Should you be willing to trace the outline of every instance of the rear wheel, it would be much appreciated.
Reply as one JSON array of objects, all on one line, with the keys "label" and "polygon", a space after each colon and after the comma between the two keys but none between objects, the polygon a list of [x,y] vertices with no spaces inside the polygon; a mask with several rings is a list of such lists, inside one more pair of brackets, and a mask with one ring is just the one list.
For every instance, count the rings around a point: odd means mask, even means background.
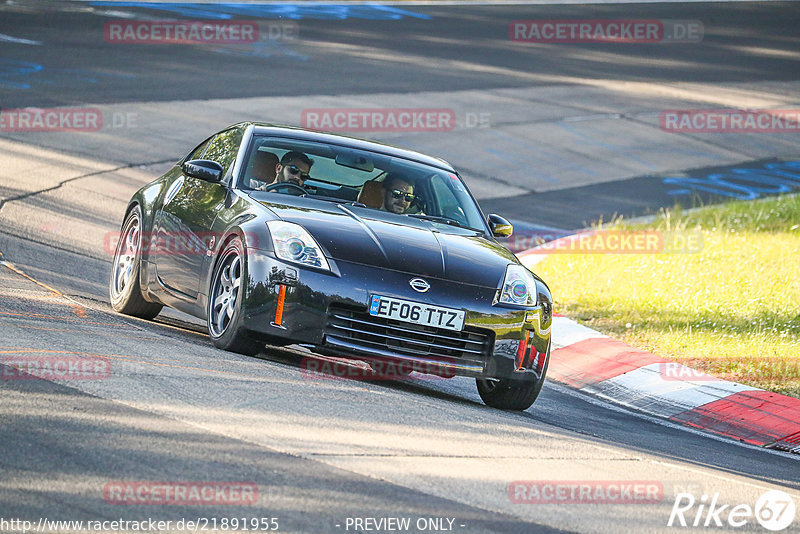
[{"label": "rear wheel", "polygon": [[109,285],[109,294],[111,306],[117,312],[146,319],[153,319],[161,310],[163,305],[145,300],[142,294],[139,277],[142,253],[141,248],[142,239],[141,235],[142,221],[141,211],[138,205],[130,211],[123,224],[121,234],[115,250]]},{"label": "rear wheel", "polygon": [[549,360],[549,353],[540,378],[529,381],[475,379],[479,395],[486,405],[503,410],[524,411],[532,405],[538,396],[544,383]]},{"label": "rear wheel", "polygon": [[227,244],[218,260],[212,276],[208,300],[207,323],[209,334],[215,346],[222,349],[248,355],[256,355],[264,348],[264,344],[250,337],[243,326],[243,311],[244,297],[242,285],[246,279],[246,261],[241,239],[235,236]]}]

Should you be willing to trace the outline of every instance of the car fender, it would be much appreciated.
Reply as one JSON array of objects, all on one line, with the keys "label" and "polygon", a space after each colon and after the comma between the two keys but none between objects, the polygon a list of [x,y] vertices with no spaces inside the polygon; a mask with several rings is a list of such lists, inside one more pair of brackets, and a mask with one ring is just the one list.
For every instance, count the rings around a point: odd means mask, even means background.
[{"label": "car fender", "polygon": [[[213,234],[220,236],[215,241],[213,248],[208,250],[202,269],[202,276],[198,298],[198,304],[204,310],[206,309],[210,284],[216,262],[225,247],[232,237],[237,236],[241,239],[246,259],[253,250],[263,249],[271,250],[271,241],[268,234],[265,219],[249,211],[244,211],[230,221],[223,221],[218,217],[213,224]],[[248,279],[244,286],[245,292],[250,286],[249,281],[249,269],[247,273]]]},{"label": "car fender", "polygon": [[[148,236],[152,233],[154,204],[163,186],[163,182],[159,180],[143,187],[134,194],[129,202],[124,214],[120,228],[124,225],[124,222],[133,210],[138,206],[140,210],[142,219],[140,232],[142,236]],[[151,271],[149,257],[149,247],[145,247],[141,252],[141,260],[139,272],[139,277],[140,285],[143,289],[143,295],[146,300],[157,302],[158,300],[152,297],[148,283]],[[112,256],[116,250],[110,250]],[[117,239],[122,238],[118,234]]]},{"label": "car fender", "polygon": [[[173,178],[180,176],[180,168],[176,165],[166,174],[141,188],[132,196],[125,213],[125,218],[135,206],[139,206],[142,213],[142,235],[150,236],[154,233],[155,214],[162,201],[167,185],[173,182]],[[154,302],[162,302],[158,297],[160,290],[155,275],[155,270],[150,255],[150,247],[146,246],[142,252],[140,271],[140,285],[143,291],[143,295],[146,300]],[[152,238],[147,241],[152,243]]]}]

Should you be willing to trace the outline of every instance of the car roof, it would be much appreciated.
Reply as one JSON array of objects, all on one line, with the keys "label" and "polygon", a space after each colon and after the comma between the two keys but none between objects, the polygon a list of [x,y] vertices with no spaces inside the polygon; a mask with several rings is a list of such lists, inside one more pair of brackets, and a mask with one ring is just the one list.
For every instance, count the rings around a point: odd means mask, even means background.
[{"label": "car roof", "polygon": [[454,168],[444,160],[413,151],[374,141],[370,141],[344,135],[310,130],[290,126],[259,122],[246,122],[235,125],[245,127],[249,125],[254,126],[254,134],[273,135],[307,141],[314,141],[339,145],[375,152],[398,158],[406,159],[433,166],[455,173]]}]

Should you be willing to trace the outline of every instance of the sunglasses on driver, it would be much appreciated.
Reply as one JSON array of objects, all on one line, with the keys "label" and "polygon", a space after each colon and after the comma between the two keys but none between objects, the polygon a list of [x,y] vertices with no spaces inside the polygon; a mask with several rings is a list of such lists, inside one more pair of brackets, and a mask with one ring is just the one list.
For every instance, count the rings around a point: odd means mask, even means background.
[{"label": "sunglasses on driver", "polygon": [[409,193],[396,189],[390,191],[394,199],[403,199],[410,204],[416,197],[413,193]]},{"label": "sunglasses on driver", "polygon": [[289,172],[294,175],[298,175],[302,180],[306,180],[310,178],[309,174],[304,172],[298,167],[294,165],[290,165],[288,168]]}]

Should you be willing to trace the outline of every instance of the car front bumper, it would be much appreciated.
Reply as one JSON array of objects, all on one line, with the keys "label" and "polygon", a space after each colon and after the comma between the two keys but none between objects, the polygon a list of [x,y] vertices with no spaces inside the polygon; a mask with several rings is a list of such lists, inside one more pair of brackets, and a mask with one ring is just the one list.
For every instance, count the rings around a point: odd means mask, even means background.
[{"label": "car front bumper", "polygon": [[[431,289],[423,293],[413,290],[408,282],[414,277],[406,273],[338,260],[331,261],[332,272],[317,271],[280,261],[267,251],[248,249],[248,282],[244,295],[244,322],[248,330],[269,340],[312,345],[316,351],[365,360],[376,359],[406,362],[417,371],[446,376],[467,376],[524,381],[541,379],[550,352],[551,304],[546,289],[540,293],[538,306],[525,308],[492,305],[497,289],[427,277]],[[432,305],[465,310],[465,325],[460,333],[369,316],[368,311],[371,295],[387,296]]]}]

